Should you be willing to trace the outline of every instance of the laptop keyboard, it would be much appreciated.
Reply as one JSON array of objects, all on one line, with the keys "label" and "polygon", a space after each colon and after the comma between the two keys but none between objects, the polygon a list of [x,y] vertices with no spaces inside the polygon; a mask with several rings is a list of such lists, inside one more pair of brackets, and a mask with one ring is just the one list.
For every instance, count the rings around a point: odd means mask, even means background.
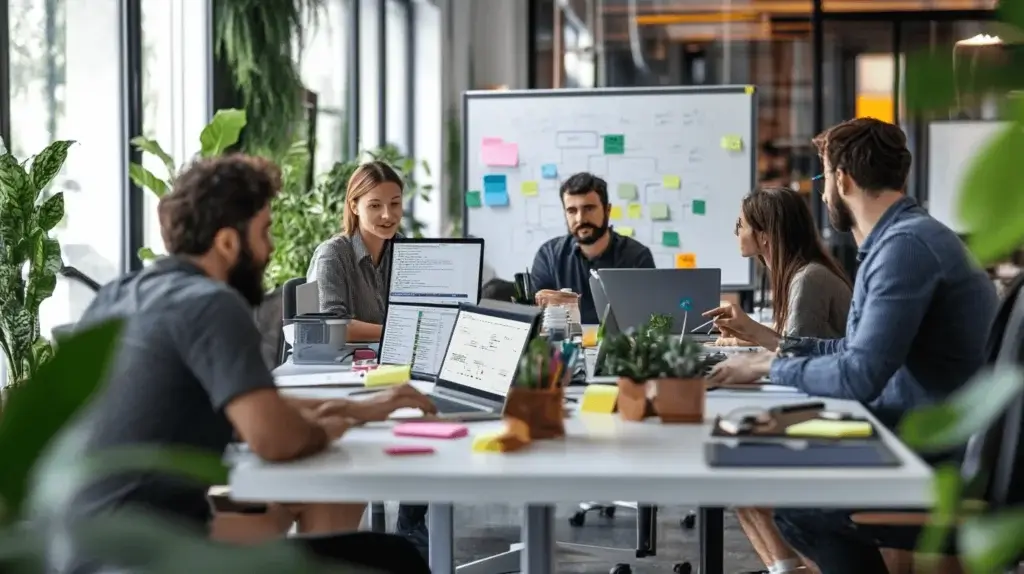
[{"label": "laptop keyboard", "polygon": [[436,406],[439,413],[444,414],[470,413],[483,411],[481,407],[476,407],[451,400],[435,395],[431,395],[429,400]]}]

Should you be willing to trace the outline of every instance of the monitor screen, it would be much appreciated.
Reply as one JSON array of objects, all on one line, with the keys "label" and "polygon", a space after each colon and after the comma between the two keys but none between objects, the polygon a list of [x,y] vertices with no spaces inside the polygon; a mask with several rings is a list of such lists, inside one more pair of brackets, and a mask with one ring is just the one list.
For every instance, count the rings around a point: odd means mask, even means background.
[{"label": "monitor screen", "polygon": [[532,323],[530,318],[512,319],[463,310],[458,316],[438,379],[440,384],[451,383],[491,395],[505,396],[513,381],[520,358],[531,334]]},{"label": "monitor screen", "polygon": [[388,303],[451,305],[456,306],[461,303],[477,303],[479,299],[483,244],[479,242],[438,242],[424,241],[404,242],[398,241],[393,246]]},{"label": "monitor screen", "polygon": [[427,307],[404,305],[393,305],[389,307],[380,348],[380,363],[394,365],[410,365],[413,373],[433,378],[437,376],[458,314],[458,308],[442,307]]}]

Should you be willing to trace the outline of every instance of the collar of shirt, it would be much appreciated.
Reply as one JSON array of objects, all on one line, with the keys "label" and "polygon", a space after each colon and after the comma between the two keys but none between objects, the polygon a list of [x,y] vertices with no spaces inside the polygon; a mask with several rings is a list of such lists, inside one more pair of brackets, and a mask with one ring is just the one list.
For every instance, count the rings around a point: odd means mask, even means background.
[{"label": "collar of shirt", "polygon": [[[369,259],[372,265],[372,258],[367,246],[363,240],[360,233],[356,232],[352,236],[351,240],[354,253],[358,262]],[[391,246],[391,239],[385,242],[381,257],[378,266],[386,261],[388,252]],[[396,233],[395,238],[399,238],[404,237],[400,234]]]},{"label": "collar of shirt", "polygon": [[870,252],[874,244],[898,218],[905,211],[917,205],[914,199],[907,197],[903,197],[888,208],[872,230],[858,250],[857,260],[862,261]]},{"label": "collar of shirt", "polygon": [[569,235],[572,247],[572,252],[585,261],[590,262],[596,262],[608,258],[613,258],[615,253],[616,248],[620,240],[617,234],[610,226],[606,232],[611,235],[608,246],[603,252],[593,259],[588,258],[583,252],[579,244],[574,235]]}]

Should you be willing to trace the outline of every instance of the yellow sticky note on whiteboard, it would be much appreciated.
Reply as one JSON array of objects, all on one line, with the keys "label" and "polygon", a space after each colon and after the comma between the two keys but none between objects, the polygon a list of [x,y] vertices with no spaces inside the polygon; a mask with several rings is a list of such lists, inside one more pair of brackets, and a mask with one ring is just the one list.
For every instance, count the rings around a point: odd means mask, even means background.
[{"label": "yellow sticky note on whiteboard", "polygon": [[679,253],[675,255],[675,268],[680,269],[687,269],[696,268],[696,255],[693,253]]},{"label": "yellow sticky note on whiteboard", "polygon": [[633,203],[628,206],[627,212],[630,219],[640,219],[642,216],[642,206],[637,203]]},{"label": "yellow sticky note on whiteboard", "polygon": [[728,151],[742,151],[743,147],[742,139],[740,136],[730,135],[721,137],[721,148]]},{"label": "yellow sticky note on whiteboard", "polygon": [[610,210],[609,216],[610,220],[618,220],[622,219],[622,211],[621,207],[617,206],[612,206]]},{"label": "yellow sticky note on whiteboard", "polygon": [[663,182],[662,187],[668,189],[679,189],[681,186],[681,181],[679,176],[671,175],[667,175],[663,177]]},{"label": "yellow sticky note on whiteboard", "polygon": [[630,237],[634,236],[634,229],[631,227],[614,227],[614,231],[623,236]]},{"label": "yellow sticky note on whiteboard", "polygon": [[538,195],[539,189],[538,183],[535,181],[526,181],[521,184],[521,191],[522,195],[527,196],[534,196]]}]

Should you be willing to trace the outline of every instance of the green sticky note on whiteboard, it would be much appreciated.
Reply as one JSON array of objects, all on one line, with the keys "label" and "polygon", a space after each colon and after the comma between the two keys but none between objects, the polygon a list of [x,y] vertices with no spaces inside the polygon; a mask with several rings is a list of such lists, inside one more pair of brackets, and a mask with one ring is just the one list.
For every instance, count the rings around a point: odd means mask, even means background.
[{"label": "green sticky note on whiteboard", "polygon": [[617,188],[617,198],[630,201],[636,199],[638,195],[637,186],[631,183],[620,183]]},{"label": "green sticky note on whiteboard", "polygon": [[603,146],[604,154],[613,154],[618,155],[624,153],[625,146],[624,139],[624,135],[620,134],[609,134],[603,136]]},{"label": "green sticky note on whiteboard", "polygon": [[704,200],[693,200],[692,205],[692,213],[696,215],[705,215],[706,211],[706,205]]},{"label": "green sticky note on whiteboard", "polygon": [[663,203],[657,203],[649,205],[650,218],[655,221],[669,220],[670,218],[668,205]]},{"label": "green sticky note on whiteboard", "polygon": [[481,195],[479,191],[467,191],[465,195],[465,203],[467,207],[473,208],[477,208],[482,206],[482,202]]},{"label": "green sticky note on whiteboard", "polygon": [[662,237],[661,242],[663,246],[672,247],[677,247],[680,245],[680,241],[678,232],[674,231],[662,231]]}]

